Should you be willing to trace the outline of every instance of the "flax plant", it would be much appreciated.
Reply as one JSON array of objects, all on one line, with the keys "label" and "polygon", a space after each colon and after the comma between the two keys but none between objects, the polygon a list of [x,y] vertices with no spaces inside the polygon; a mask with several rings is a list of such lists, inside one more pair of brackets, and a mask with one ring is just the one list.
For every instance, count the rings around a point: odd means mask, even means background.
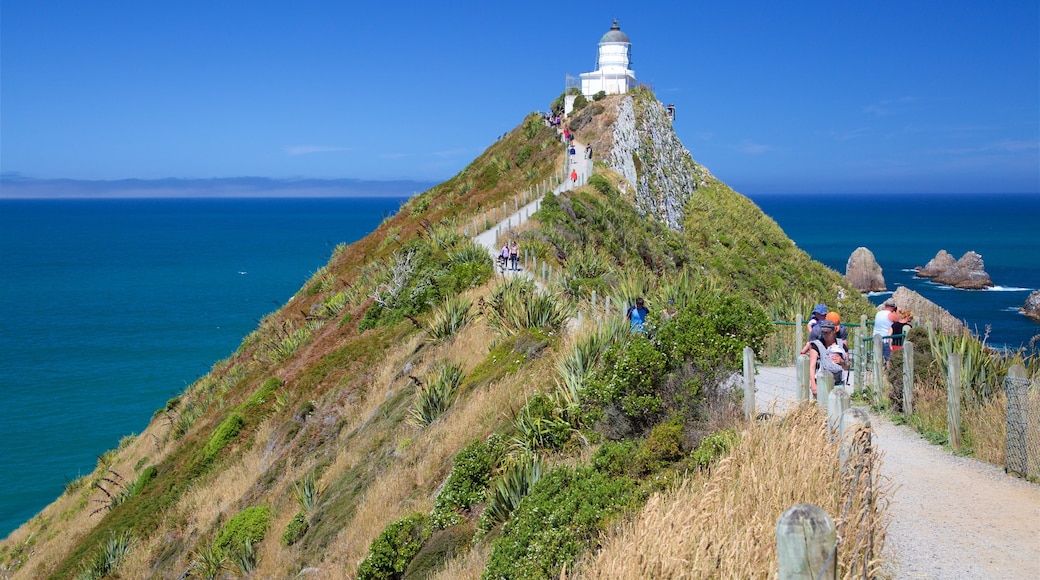
[{"label": "flax plant", "polygon": [[516,334],[526,329],[539,329],[549,332],[558,331],[572,314],[573,306],[568,302],[543,293],[537,292],[533,281],[523,277],[512,277],[493,290],[491,296],[482,306],[483,315],[492,329],[507,336]]},{"label": "flax plant", "polygon": [[570,351],[558,360],[556,367],[560,387],[559,389],[571,404],[577,404],[580,400],[587,379],[598,364],[609,347],[625,339],[630,333],[630,327],[623,319],[615,317],[608,319],[594,331],[576,338],[573,343]]},{"label": "flax plant", "polygon": [[637,297],[648,297],[653,291],[655,287],[655,282],[648,271],[641,267],[629,267],[617,273],[617,283],[613,292],[613,299],[615,303],[623,308],[633,305]]},{"label": "flax plant", "polygon": [[421,428],[429,425],[448,409],[454,401],[458,392],[458,388],[464,378],[464,374],[461,367],[452,361],[442,361],[424,382],[417,382],[416,400],[409,412],[409,421],[414,425]]},{"label": "flax plant", "polygon": [[307,474],[300,480],[293,483],[293,494],[299,504],[304,511],[312,511],[317,503],[317,499],[321,491],[318,486],[316,478],[316,474],[312,471]]},{"label": "flax plant", "polygon": [[452,338],[463,328],[475,318],[471,313],[473,301],[458,294],[447,299],[432,315],[426,329],[430,337],[435,341],[444,341]]},{"label": "flax plant", "polygon": [[944,377],[949,377],[949,358],[952,353],[958,353],[961,358],[961,377],[964,387],[964,392],[968,397],[967,401],[976,406],[992,398],[994,391],[998,388],[1009,367],[998,354],[987,347],[984,340],[980,340],[967,331],[952,335],[935,331],[929,324],[928,329],[929,343],[934,359]]},{"label": "flax plant", "polygon": [[79,580],[95,580],[108,576],[115,570],[119,563],[132,547],[133,538],[128,530],[120,534],[111,533],[108,539],[101,546],[92,559],[85,564],[75,579]]},{"label": "flax plant", "polygon": [[509,464],[501,476],[494,481],[489,494],[487,505],[479,520],[478,528],[483,531],[487,531],[508,520],[510,516],[530,490],[541,478],[546,469],[544,462],[535,454],[523,454]]}]

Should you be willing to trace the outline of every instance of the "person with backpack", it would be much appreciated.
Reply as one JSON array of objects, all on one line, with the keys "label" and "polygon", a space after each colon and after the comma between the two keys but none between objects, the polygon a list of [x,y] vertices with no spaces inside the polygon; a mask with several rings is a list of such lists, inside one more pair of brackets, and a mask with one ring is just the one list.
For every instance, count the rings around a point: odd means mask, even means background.
[{"label": "person with backpack", "polygon": [[635,300],[635,305],[629,307],[626,313],[626,318],[631,323],[631,333],[641,333],[645,331],[645,324],[649,311],[646,307],[643,298],[640,297]]},{"label": "person with backpack", "polygon": [[837,337],[837,327],[833,321],[825,319],[819,323],[821,338],[810,342],[809,356],[810,366],[810,386],[813,396],[817,395],[816,373],[820,370],[832,373],[834,377],[834,386],[844,385],[844,372],[849,369],[848,354],[844,344]]}]

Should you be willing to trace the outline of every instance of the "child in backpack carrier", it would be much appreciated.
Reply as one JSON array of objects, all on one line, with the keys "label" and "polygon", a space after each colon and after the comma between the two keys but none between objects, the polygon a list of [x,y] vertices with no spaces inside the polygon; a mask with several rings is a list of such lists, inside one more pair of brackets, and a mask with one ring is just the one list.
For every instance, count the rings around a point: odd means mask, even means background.
[{"label": "child in backpack carrier", "polygon": [[836,325],[831,320],[825,320],[819,323],[821,331],[821,339],[811,341],[809,350],[810,368],[810,385],[813,396],[817,395],[816,373],[820,370],[832,373],[835,386],[844,385],[844,372],[849,369],[848,354],[844,345],[836,336]]}]

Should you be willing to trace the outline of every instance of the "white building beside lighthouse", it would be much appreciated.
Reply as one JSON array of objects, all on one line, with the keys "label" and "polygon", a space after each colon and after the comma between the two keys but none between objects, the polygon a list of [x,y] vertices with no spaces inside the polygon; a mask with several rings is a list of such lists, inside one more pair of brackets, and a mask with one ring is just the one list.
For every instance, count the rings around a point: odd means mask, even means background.
[{"label": "white building beside lighthouse", "polygon": [[636,86],[635,75],[634,71],[630,69],[631,63],[631,43],[627,35],[620,31],[617,19],[615,19],[611,28],[599,41],[597,63],[597,70],[580,74],[581,92],[586,98],[590,98],[601,90],[607,94],[622,94]]}]

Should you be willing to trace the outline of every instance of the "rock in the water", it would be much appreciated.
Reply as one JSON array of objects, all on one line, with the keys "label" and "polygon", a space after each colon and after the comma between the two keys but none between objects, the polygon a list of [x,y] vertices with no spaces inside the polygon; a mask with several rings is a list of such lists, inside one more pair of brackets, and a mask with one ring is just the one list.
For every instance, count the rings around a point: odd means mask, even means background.
[{"label": "rock in the water", "polygon": [[869,249],[865,247],[858,247],[851,255],[847,262],[845,278],[855,289],[861,292],[878,292],[886,290],[882,269]]},{"label": "rock in the water", "polygon": [[892,299],[897,305],[900,311],[911,310],[915,313],[914,326],[923,326],[930,324],[937,330],[947,334],[954,335],[959,334],[967,330],[963,323],[946,310],[923,296],[904,286],[900,286],[893,294]]},{"label": "rock in the water", "polygon": [[1027,298],[1023,306],[1020,310],[1025,316],[1037,322],[1040,322],[1040,290],[1031,293]]},{"label": "rock in the water", "polygon": [[963,289],[985,289],[994,285],[989,275],[985,271],[982,256],[974,251],[968,251],[953,266],[934,278],[933,281]]},{"label": "rock in the water", "polygon": [[927,263],[924,267],[917,267],[917,277],[928,278],[933,278],[940,275],[955,265],[955,260],[952,255],[944,250],[940,250],[932,260]]}]

